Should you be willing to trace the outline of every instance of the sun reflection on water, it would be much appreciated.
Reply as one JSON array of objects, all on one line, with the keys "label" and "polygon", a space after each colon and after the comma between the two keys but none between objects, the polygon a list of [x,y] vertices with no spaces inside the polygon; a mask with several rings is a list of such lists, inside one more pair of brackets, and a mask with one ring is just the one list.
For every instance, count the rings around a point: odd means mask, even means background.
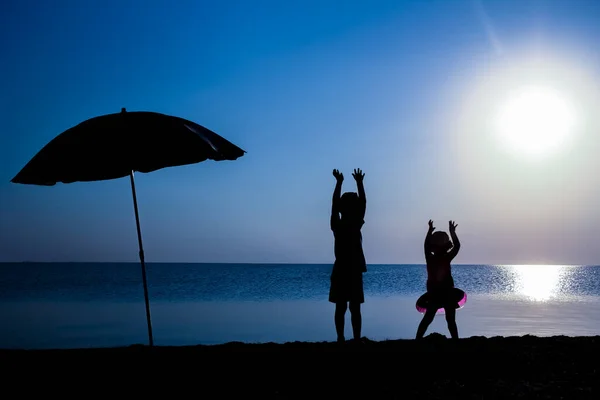
[{"label": "sun reflection on water", "polygon": [[513,265],[509,266],[505,266],[515,278],[515,292],[533,301],[547,301],[555,298],[559,296],[565,283],[564,281],[567,277],[568,269],[572,266],[562,265]]}]

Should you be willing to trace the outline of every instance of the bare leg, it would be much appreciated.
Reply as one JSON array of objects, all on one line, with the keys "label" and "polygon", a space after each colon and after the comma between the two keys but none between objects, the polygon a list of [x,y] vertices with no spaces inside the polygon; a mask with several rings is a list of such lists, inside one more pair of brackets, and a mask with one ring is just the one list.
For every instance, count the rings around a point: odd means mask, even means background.
[{"label": "bare leg", "polygon": [[446,321],[447,321],[448,328],[450,332],[452,339],[457,339],[459,338],[457,325],[455,320],[456,310],[455,308],[445,308]]},{"label": "bare leg", "polygon": [[361,336],[362,321],[361,310],[361,304],[359,303],[350,302],[351,321],[353,330],[353,336],[355,340],[360,340]]},{"label": "bare leg", "polygon": [[335,316],[335,323],[337,335],[337,342],[345,342],[344,332],[345,320],[345,315],[347,308],[347,302],[342,302],[340,303],[336,303]]},{"label": "bare leg", "polygon": [[417,339],[422,339],[429,325],[430,325],[434,318],[437,310],[435,309],[431,309],[427,310],[420,323],[418,327],[416,338]]}]

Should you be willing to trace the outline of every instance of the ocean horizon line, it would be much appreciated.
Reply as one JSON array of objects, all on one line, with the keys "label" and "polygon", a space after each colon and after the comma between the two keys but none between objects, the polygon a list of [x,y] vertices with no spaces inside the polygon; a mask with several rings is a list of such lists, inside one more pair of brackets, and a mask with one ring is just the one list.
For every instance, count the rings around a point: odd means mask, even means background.
[{"label": "ocean horizon line", "polygon": [[[327,265],[333,265],[333,262],[312,262],[308,263],[294,262],[203,262],[181,261],[146,261],[145,265],[162,264],[201,265],[269,265],[276,266],[281,265],[289,266],[312,265],[318,266]],[[575,264],[553,263],[453,263],[453,266],[554,266],[569,267],[600,266],[600,264]],[[140,264],[140,260],[136,261],[0,261],[0,265],[5,264]],[[425,262],[417,263],[408,263],[367,263],[368,266],[425,266]]]}]

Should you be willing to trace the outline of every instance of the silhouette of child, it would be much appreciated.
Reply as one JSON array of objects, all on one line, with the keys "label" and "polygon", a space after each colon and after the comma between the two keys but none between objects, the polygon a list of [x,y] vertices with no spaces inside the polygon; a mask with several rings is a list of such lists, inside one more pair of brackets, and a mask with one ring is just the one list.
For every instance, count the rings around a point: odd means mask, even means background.
[{"label": "silhouette of child", "polygon": [[451,272],[451,262],[459,252],[460,244],[455,230],[457,226],[453,221],[449,221],[449,230],[452,242],[446,232],[440,231],[434,232],[433,220],[429,220],[429,227],[424,244],[424,249],[428,276],[426,286],[428,291],[417,301],[417,305],[427,309],[418,327],[416,339],[421,339],[434,318],[438,309],[443,308],[450,333],[453,339],[458,339],[458,329],[455,319],[456,309],[459,308],[458,302],[464,297],[464,291],[454,287],[454,282]]},{"label": "silhouette of child", "polygon": [[366,199],[363,183],[364,173],[359,169],[355,169],[352,175],[357,183],[358,193],[352,192],[347,192],[340,196],[344,175],[334,168],[333,175],[336,179],[336,184],[333,195],[330,225],[335,239],[334,249],[335,259],[331,275],[331,283],[329,295],[329,301],[336,304],[334,319],[337,335],[337,341],[341,343],[345,341],[344,332],[345,314],[349,304],[354,341],[360,342],[362,325],[361,306],[364,302],[363,279],[362,274],[367,271],[365,258],[362,247],[362,240],[361,229],[363,225],[366,208]]}]

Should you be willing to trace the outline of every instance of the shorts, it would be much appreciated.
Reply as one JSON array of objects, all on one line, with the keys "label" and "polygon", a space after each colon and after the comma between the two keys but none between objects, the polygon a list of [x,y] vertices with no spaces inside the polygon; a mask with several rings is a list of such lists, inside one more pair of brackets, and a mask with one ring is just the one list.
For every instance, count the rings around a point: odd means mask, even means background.
[{"label": "shorts", "polygon": [[329,302],[334,303],[343,303],[347,302],[358,303],[364,303],[363,274],[360,270],[356,270],[344,271],[334,266],[331,276],[331,282],[329,294]]}]

